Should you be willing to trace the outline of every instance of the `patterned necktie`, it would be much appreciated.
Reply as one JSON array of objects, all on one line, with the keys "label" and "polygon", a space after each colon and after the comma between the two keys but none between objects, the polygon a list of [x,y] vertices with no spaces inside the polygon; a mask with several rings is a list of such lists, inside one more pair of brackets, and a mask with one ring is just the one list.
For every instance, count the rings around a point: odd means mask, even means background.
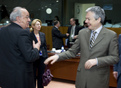
[{"label": "patterned necktie", "polygon": [[91,49],[95,41],[95,34],[98,32],[94,31],[93,32],[90,42],[90,47]]}]

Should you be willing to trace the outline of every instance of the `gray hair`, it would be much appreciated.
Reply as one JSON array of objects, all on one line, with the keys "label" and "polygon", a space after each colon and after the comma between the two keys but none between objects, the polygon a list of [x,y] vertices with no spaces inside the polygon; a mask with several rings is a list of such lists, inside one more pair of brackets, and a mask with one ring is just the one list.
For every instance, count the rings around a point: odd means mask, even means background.
[{"label": "gray hair", "polygon": [[19,17],[17,16],[21,17],[21,9],[25,9],[26,8],[19,7],[15,7],[11,13],[10,16],[10,20],[12,21],[16,21],[16,17]]},{"label": "gray hair", "polygon": [[94,6],[89,8],[85,11],[87,12],[91,11],[91,12],[95,13],[94,19],[95,17],[96,21],[98,18],[101,18],[101,22],[103,25],[105,18],[105,13],[103,9],[101,7],[97,6]]}]

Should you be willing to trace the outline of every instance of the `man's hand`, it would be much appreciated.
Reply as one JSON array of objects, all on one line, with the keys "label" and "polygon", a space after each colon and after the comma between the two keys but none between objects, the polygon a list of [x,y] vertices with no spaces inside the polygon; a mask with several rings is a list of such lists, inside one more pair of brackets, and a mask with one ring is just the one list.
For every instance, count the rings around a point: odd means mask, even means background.
[{"label": "man's hand", "polygon": [[118,73],[119,72],[115,71],[113,73],[114,78],[117,79],[118,75]]},{"label": "man's hand", "polygon": [[50,61],[52,65],[53,64],[58,60],[59,56],[57,55],[53,55],[55,56],[52,56],[48,58],[44,61],[44,64],[47,64],[45,65],[49,64]]},{"label": "man's hand", "polygon": [[73,38],[73,39],[77,39],[77,35],[76,34]]},{"label": "man's hand", "polygon": [[91,59],[87,61],[86,61],[85,65],[85,69],[89,69],[95,65],[97,64],[97,60],[95,59]]},{"label": "man's hand", "polygon": [[35,44],[35,41],[33,41],[33,48],[37,48],[39,51],[41,43],[39,40],[38,43]]}]

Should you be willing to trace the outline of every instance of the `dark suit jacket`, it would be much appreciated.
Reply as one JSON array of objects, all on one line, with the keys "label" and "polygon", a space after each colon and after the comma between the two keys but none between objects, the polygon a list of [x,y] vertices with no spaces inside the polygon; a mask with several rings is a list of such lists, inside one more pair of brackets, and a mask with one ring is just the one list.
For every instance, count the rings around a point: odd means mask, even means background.
[{"label": "dark suit jacket", "polygon": [[[67,45],[69,46],[67,47],[70,47],[70,43],[69,45],[70,39],[69,41],[70,37],[71,31],[72,26],[71,25],[68,29],[68,32],[66,33],[69,33]],[[75,30],[75,35],[78,35],[78,33],[80,30],[79,26],[76,25]],[[77,39],[73,39],[72,42],[73,42]]]},{"label": "dark suit jacket", "polygon": [[[92,48],[90,48],[90,38],[91,32],[88,28],[86,29],[80,30],[77,38],[72,47],[67,51],[59,54],[59,59],[57,60],[62,60],[72,58],[76,56],[78,52],[81,53],[81,56],[77,71],[76,86],[76,88],[109,88],[109,83],[110,65],[112,65],[118,62],[119,59],[118,54],[118,47],[117,34],[115,32],[105,28],[106,27],[103,27],[97,37]],[[89,60],[90,59],[95,59],[93,58],[97,58],[98,62],[98,65],[96,65],[89,69],[85,69],[85,62]]]},{"label": "dark suit jacket", "polygon": [[5,27],[0,30],[0,62],[0,87],[5,88],[34,88],[33,70],[33,61],[37,60],[39,58],[39,54],[37,48],[33,49],[32,44],[30,37],[30,33],[27,31],[23,29],[18,25],[14,23],[11,23],[9,26]]},{"label": "dark suit jacket", "polygon": [[[40,40],[41,38],[41,43],[40,50],[42,50],[42,57],[44,57],[46,59],[48,56],[47,52],[47,48],[46,43],[45,34],[41,32],[39,32]],[[38,42],[35,35],[34,34],[33,30],[30,34],[32,41],[34,40],[36,44]]]},{"label": "dark suit jacket", "polygon": [[[119,79],[121,80],[121,35],[120,33],[118,40],[119,42],[119,62],[118,63],[114,65],[114,71],[117,71],[118,73],[118,79],[116,80],[120,80]],[[121,86],[121,84],[119,84],[120,86],[116,87],[118,88],[121,88]],[[121,82],[121,81],[118,81],[118,83],[120,83],[121,83]]]},{"label": "dark suit jacket", "polygon": [[63,38],[67,38],[66,34],[62,34],[56,27],[53,27],[52,32],[52,38],[53,48],[60,49],[61,49],[61,48],[63,45]]}]

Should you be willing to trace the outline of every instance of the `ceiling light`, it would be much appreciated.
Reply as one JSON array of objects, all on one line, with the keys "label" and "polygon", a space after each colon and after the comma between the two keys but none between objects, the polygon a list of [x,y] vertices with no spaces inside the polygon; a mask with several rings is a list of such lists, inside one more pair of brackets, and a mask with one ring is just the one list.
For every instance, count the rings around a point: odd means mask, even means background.
[{"label": "ceiling light", "polygon": [[59,2],[59,0],[56,0],[56,2]]}]

